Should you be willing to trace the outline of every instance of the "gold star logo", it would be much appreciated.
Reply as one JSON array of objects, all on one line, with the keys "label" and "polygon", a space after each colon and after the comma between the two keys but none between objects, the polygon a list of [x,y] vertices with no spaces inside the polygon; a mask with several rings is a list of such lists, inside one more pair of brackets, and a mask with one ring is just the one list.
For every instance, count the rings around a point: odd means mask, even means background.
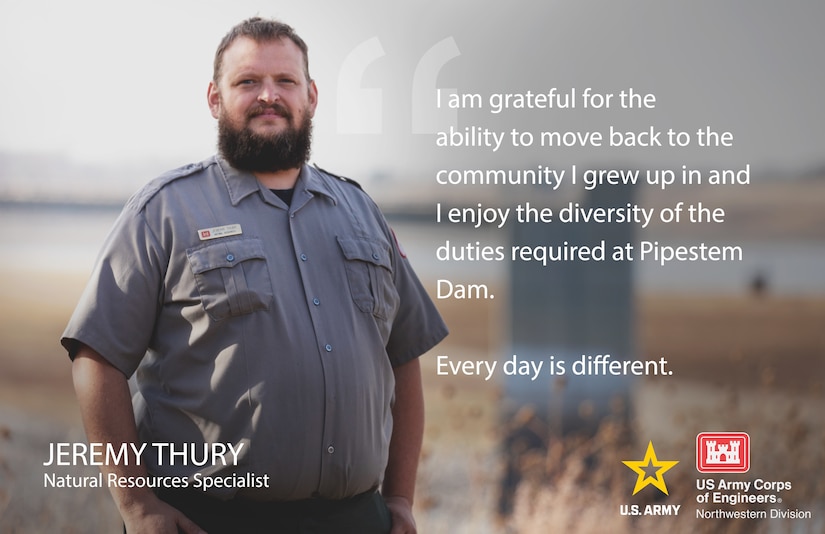
[{"label": "gold star logo", "polygon": [[662,475],[678,463],[678,461],[672,461],[658,460],[651,440],[648,445],[644,459],[640,461],[623,461],[622,463],[638,474],[638,477],[634,488],[633,495],[635,495],[644,488],[651,484],[666,495],[668,495],[668,491],[664,479]]}]

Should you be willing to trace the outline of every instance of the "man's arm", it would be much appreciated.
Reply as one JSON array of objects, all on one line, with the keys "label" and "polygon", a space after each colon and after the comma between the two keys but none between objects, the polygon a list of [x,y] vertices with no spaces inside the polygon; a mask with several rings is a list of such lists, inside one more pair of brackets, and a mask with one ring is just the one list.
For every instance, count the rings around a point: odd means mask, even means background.
[{"label": "man's arm", "polygon": [[[84,345],[78,351],[72,365],[73,380],[87,436],[89,442],[112,443],[116,449],[122,444],[138,443],[137,429],[132,407],[130,391],[126,377],[94,350]],[[120,512],[129,534],[148,533],[165,533],[176,534],[179,528],[189,534],[196,534],[204,532],[177,510],[157,498],[150,488],[122,488],[112,484],[110,491]],[[144,465],[135,465],[135,456],[130,452],[127,465],[105,465],[100,467],[105,476],[112,472],[118,476],[144,477],[148,474]]]},{"label": "man's arm", "polygon": [[383,495],[392,514],[393,524],[391,534],[413,534],[417,532],[412,512],[417,469],[424,434],[424,403],[420,365],[418,358],[394,368],[395,382],[395,401],[392,411],[394,422],[389,451],[389,456],[382,489]]}]

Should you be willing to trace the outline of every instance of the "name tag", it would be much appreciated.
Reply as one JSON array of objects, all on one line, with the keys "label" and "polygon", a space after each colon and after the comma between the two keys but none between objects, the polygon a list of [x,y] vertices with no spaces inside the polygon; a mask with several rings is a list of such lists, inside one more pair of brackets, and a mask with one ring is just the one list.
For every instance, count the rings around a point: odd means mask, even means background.
[{"label": "name tag", "polygon": [[198,236],[201,241],[236,235],[242,234],[241,224],[231,224],[222,226],[198,230]]}]

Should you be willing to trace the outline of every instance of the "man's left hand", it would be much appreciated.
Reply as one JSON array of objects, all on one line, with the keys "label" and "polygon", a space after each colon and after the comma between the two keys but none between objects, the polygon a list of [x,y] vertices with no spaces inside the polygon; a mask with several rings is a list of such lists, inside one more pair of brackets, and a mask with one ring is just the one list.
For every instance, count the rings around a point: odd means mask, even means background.
[{"label": "man's left hand", "polygon": [[416,534],[417,530],[412,511],[412,506],[407,498],[399,496],[389,496],[384,498],[392,518],[392,528],[389,534]]}]

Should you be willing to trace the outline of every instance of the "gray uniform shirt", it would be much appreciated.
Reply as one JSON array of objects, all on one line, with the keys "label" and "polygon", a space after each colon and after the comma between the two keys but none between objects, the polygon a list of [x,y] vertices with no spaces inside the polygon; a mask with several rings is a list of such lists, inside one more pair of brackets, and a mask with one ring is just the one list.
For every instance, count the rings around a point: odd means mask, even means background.
[{"label": "gray uniform shirt", "polygon": [[446,337],[447,329],[400,249],[375,203],[358,186],[308,166],[302,167],[290,208],[249,174],[234,170],[219,156],[169,173],[153,181],[129,200],[105,243],[91,279],[61,341],[73,357],[78,341],[92,347],[128,377],[137,371],[136,411],[139,435],[144,442],[196,444],[202,456],[203,443],[244,443],[238,465],[167,465],[147,448],[148,467],[152,475],[178,476],[238,474],[270,475],[270,488],[212,490],[213,494],[226,498],[237,492],[256,499],[344,498],[379,485],[385,468],[392,426],[391,407],[395,388],[392,368],[417,357]]}]

